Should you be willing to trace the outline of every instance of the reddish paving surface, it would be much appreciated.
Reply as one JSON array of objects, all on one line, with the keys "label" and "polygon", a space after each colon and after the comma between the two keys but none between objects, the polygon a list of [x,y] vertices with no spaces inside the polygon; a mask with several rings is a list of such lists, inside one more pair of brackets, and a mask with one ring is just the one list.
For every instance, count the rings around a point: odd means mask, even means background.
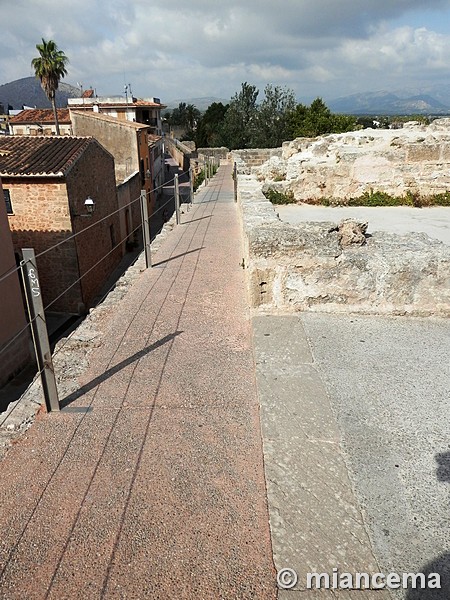
[{"label": "reddish paving surface", "polygon": [[155,258],[155,266],[142,274],[118,307],[102,346],[94,351],[90,370],[80,382],[80,392],[66,399],[67,408],[60,414],[43,414],[0,464],[0,597],[8,600],[98,598],[136,599],[149,598],[217,599],[276,598],[276,585],[270,540],[259,417],[245,285],[237,210],[233,200],[231,166],[222,166],[211,184],[197,196],[195,205],[168,237]]}]

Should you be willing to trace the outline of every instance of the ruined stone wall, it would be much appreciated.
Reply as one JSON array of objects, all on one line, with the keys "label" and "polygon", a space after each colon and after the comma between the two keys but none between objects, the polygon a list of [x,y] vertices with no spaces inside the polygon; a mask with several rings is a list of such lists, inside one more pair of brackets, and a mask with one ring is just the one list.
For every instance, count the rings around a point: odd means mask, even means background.
[{"label": "ruined stone wall", "polygon": [[261,184],[254,175],[240,175],[238,177],[238,198],[244,234],[245,265],[248,275],[250,303],[253,308],[266,312],[277,311],[310,311],[379,314],[450,315],[450,248],[444,244],[433,240],[424,234],[398,235],[376,232],[364,246],[341,248],[338,232],[334,230],[336,223],[307,223],[292,225],[280,222],[274,207],[261,193]]},{"label": "ruined stone wall", "polygon": [[272,158],[279,159],[282,154],[282,148],[275,148],[273,149],[249,149],[233,150],[230,154],[232,160],[237,163],[238,172],[249,174],[251,173],[254,167],[258,167],[262,165]]},{"label": "ruined stone wall", "polygon": [[291,142],[284,142],[281,153],[272,155],[264,164],[258,166],[251,160],[246,161],[246,155],[240,151],[239,155],[245,163],[241,171],[255,174],[259,180],[282,191],[292,191],[297,201],[316,202],[322,198],[342,200],[359,196],[371,190],[382,191],[394,196],[404,196],[407,192],[417,195],[433,195],[450,190],[450,119],[440,119],[427,126],[412,123],[399,130],[374,130],[370,129],[342,134],[333,134],[317,138],[300,138]]},{"label": "ruined stone wall", "polygon": [[203,165],[206,157],[214,157],[218,163],[223,159],[227,159],[229,153],[229,149],[225,147],[218,147],[214,148],[198,148],[197,151],[199,162]]}]

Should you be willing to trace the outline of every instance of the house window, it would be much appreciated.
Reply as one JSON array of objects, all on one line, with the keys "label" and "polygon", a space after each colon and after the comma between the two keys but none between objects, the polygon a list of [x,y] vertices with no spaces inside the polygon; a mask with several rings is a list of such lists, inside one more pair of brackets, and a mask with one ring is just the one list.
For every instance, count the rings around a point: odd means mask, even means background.
[{"label": "house window", "polygon": [[4,196],[6,207],[7,214],[11,214],[10,215],[14,214],[11,201],[10,194],[10,190],[8,189],[4,189],[3,192],[4,192]]}]

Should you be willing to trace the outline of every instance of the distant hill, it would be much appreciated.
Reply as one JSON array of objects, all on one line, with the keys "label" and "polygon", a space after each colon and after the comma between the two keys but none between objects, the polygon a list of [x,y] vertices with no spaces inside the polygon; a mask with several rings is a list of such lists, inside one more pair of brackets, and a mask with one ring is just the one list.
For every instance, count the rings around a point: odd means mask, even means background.
[{"label": "distant hill", "polygon": [[[24,105],[39,108],[50,108],[51,104],[42,89],[39,80],[34,77],[27,77],[0,85],[0,103],[4,105],[5,110],[9,104],[14,109],[21,109]],[[56,101],[57,107],[67,107],[67,98],[80,96],[80,91],[78,88],[66,83],[61,82],[56,93]]]},{"label": "distant hill", "polygon": [[352,114],[356,115],[361,114],[405,115],[412,114],[446,114],[450,113],[450,106],[441,102],[427,93],[421,93],[409,96],[405,95],[400,92],[393,93],[384,91],[372,92],[355,94],[330,101],[327,104],[332,111],[337,113]]},{"label": "distant hill", "polygon": [[220,102],[225,105],[229,103],[230,99],[226,100],[222,98],[210,97],[201,97],[197,98],[190,98],[178,99],[163,103],[167,105],[167,110],[172,110],[178,107],[181,102],[185,102],[187,104],[193,104],[199,111],[204,112],[214,102],[218,103]]}]

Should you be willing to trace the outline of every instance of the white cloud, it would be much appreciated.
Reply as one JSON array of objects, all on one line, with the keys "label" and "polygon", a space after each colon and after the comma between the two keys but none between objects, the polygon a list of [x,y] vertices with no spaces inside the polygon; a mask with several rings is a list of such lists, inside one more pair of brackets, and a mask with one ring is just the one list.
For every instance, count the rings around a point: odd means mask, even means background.
[{"label": "white cloud", "polygon": [[450,0],[338,0],[232,0],[222,3],[205,0],[173,0],[169,3],[153,0],[76,0],[59,0],[57,11],[53,0],[17,0],[2,6],[2,20],[9,25],[0,40],[0,83],[32,74],[30,61],[36,54],[35,46],[42,36],[52,37],[70,58],[68,82],[82,81],[85,86],[93,84],[100,93],[117,93],[123,89],[123,84],[131,82],[136,95],[157,95],[166,100],[183,97],[209,95],[229,98],[245,79],[263,89],[266,83],[292,86],[300,99],[319,95],[329,98],[351,92],[405,85],[415,81],[446,78],[450,55],[450,33],[439,33],[428,26],[413,26],[407,22],[409,14],[431,20],[434,14],[449,18]]}]

